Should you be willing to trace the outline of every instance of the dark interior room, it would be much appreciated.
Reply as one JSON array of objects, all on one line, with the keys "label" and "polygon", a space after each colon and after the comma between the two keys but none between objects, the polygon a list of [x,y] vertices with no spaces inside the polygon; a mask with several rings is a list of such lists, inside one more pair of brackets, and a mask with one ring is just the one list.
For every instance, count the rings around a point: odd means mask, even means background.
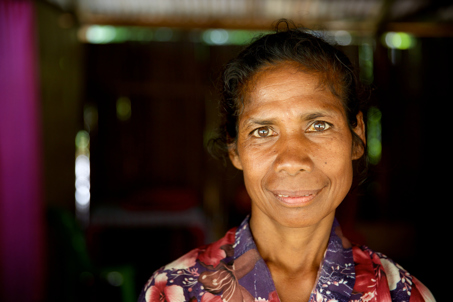
[{"label": "dark interior room", "polygon": [[142,1],[112,0],[51,0],[21,1],[6,0],[0,2],[0,89],[2,93],[0,118],[0,301],[136,301],[143,287],[154,271],[193,249],[216,240],[243,220],[250,213],[250,199],[245,188],[242,174],[230,162],[214,159],[207,150],[219,121],[218,109],[220,77],[224,65],[255,37],[270,32],[276,21],[283,17],[320,35],[347,54],[364,87],[361,95],[366,101],[367,152],[369,163],[367,179],[350,192],[338,209],[336,216],[347,238],[389,256],[425,284],[439,302],[448,299],[448,266],[441,263],[438,254],[444,235],[448,237],[450,168],[447,134],[452,127],[447,112],[453,78],[453,3],[449,1],[419,0],[217,0],[158,0]]}]

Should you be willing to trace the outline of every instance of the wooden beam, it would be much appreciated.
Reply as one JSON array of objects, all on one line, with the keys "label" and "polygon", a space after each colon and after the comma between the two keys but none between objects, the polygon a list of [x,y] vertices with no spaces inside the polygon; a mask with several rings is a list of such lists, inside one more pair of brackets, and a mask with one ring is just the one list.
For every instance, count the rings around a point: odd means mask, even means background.
[{"label": "wooden beam", "polygon": [[453,37],[453,23],[439,23],[431,22],[433,23],[425,22],[389,22],[383,27],[384,31],[399,32],[404,32],[409,33],[417,37]]},{"label": "wooden beam", "polygon": [[[173,17],[169,16],[161,17],[135,17],[115,16],[96,14],[84,14],[79,16],[80,20],[83,25],[97,24],[102,25],[127,26],[164,27],[187,29],[204,29],[213,28],[234,29],[257,30],[272,30],[272,26],[276,20],[265,18],[212,18],[196,19],[181,17]],[[453,37],[453,23],[417,22],[384,22],[378,25],[375,20],[361,21],[333,20],[306,19],[304,20],[293,20],[295,24],[302,25],[308,28],[316,30],[346,30],[362,36],[373,36],[380,33],[389,31],[400,32],[406,32],[419,37]]]}]

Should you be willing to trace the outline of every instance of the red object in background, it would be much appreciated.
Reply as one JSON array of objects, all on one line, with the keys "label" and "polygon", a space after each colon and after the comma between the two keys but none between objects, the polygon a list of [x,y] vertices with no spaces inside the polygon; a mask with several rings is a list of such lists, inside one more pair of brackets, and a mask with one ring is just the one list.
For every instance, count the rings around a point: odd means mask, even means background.
[{"label": "red object in background", "polygon": [[32,1],[1,0],[0,5],[0,301],[43,301],[45,280],[44,231],[41,164],[40,117],[40,110],[37,85],[37,69],[35,37],[34,8]]}]

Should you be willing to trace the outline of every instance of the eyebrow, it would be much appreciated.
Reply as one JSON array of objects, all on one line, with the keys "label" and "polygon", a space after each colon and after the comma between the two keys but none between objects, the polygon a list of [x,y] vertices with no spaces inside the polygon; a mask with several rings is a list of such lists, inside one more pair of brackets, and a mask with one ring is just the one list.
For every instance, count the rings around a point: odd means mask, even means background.
[{"label": "eyebrow", "polygon": [[323,112],[319,111],[321,112],[316,112],[302,115],[301,118],[301,120],[312,120],[323,117],[327,116],[331,116],[332,115],[327,113],[329,112],[325,111]]},{"label": "eyebrow", "polygon": [[246,129],[253,126],[254,125],[263,125],[261,126],[271,125],[275,124],[275,119],[263,119],[249,118],[247,119],[241,123],[245,128]]}]

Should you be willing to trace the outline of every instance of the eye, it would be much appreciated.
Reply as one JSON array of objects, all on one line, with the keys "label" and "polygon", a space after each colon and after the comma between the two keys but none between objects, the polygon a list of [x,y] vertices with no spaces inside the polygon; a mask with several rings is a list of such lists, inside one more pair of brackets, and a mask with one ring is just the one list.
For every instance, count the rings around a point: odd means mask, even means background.
[{"label": "eye", "polygon": [[270,127],[264,126],[266,127],[261,127],[256,129],[251,133],[253,137],[263,138],[275,135],[275,133]]},{"label": "eye", "polygon": [[327,130],[332,126],[330,123],[323,121],[316,121],[312,123],[307,130],[307,132],[322,132]]}]

